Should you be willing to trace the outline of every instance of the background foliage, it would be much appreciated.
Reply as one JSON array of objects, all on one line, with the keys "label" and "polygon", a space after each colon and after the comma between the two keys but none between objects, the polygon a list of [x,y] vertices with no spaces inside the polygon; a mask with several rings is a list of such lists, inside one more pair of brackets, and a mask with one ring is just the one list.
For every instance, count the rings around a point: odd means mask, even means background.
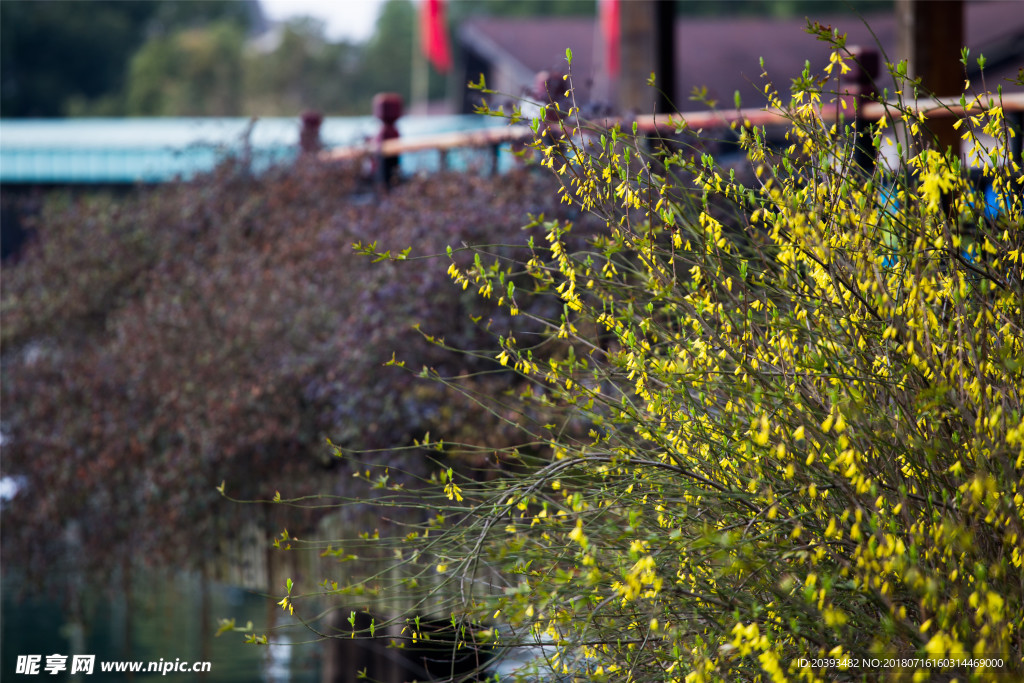
[{"label": "background foliage", "polygon": [[126,84],[128,62],[132,55],[150,39],[160,40],[180,30],[195,29],[214,21],[228,21],[241,28],[248,26],[250,3],[216,0],[197,2],[177,2],[173,0],[73,1],[32,2],[16,0],[0,4],[0,84],[0,114],[4,117],[46,117],[73,114],[123,115],[125,111],[121,95]]},{"label": "background foliage", "polygon": [[[352,169],[302,164],[255,179],[228,164],[211,177],[121,196],[52,195],[34,226],[38,235],[18,262],[4,267],[2,307],[4,474],[21,482],[19,495],[4,505],[4,556],[43,578],[51,560],[65,551],[62,530],[73,519],[83,528],[81,563],[102,573],[113,558],[132,558],[174,566],[200,566],[252,515],[272,527],[311,528],[320,512],[264,520],[259,512],[222,502],[216,488],[226,479],[231,495],[270,500],[278,488],[313,493],[350,491],[352,466],[333,457],[324,438],[349,447],[391,449],[438,428],[483,442],[501,443],[507,427],[479,408],[436,385],[416,386],[413,374],[383,365],[398,348],[416,369],[423,364],[451,372],[473,370],[475,360],[451,356],[422,339],[427,332],[470,347],[485,344],[487,317],[474,324],[467,316],[479,307],[470,295],[450,289],[445,273],[390,261],[374,265],[351,250],[355,241],[393,249],[412,242],[442,254],[447,244],[524,241],[518,217],[528,211],[566,213],[554,201],[547,179],[522,172],[494,179],[442,174],[409,182],[380,197]],[[374,461],[416,471],[423,455],[384,452]],[[477,382],[493,389],[511,380],[484,375]],[[428,309],[437,317],[414,330]]]}]

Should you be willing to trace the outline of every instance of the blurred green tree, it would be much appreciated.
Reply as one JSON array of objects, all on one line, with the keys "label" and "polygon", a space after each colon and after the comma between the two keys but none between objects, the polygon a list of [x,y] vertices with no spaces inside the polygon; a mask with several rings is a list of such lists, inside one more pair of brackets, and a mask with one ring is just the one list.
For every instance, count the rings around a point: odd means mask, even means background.
[{"label": "blurred green tree", "polygon": [[400,93],[408,102],[411,96],[410,77],[413,43],[413,32],[417,27],[417,14],[415,6],[408,0],[389,0],[382,7],[374,32],[364,49],[361,68],[361,88],[367,99],[377,92],[389,91]]},{"label": "blurred green tree", "polygon": [[217,22],[206,28],[187,29],[166,37],[148,41],[131,60],[126,91],[126,113],[130,115],[201,116],[227,116],[240,115],[242,110],[243,53],[244,37],[238,26],[228,22]]},{"label": "blurred green tree", "polygon": [[203,25],[215,20],[230,22],[242,30],[250,25],[254,12],[253,2],[232,2],[228,0],[206,0],[202,2],[180,2],[172,0],[143,1],[139,0],[76,2],[65,0],[34,2],[13,0],[0,3],[0,117],[47,117],[96,114],[122,114],[126,67],[133,53],[148,40],[157,40],[183,28]]},{"label": "blurred green tree", "polygon": [[325,36],[323,22],[309,17],[302,17],[290,21],[282,27],[279,38],[272,50],[248,49],[245,56],[245,87],[244,110],[262,115],[282,115],[291,116],[305,109],[317,109],[329,114],[367,114],[367,98],[358,95],[359,46],[346,42],[331,43]]}]

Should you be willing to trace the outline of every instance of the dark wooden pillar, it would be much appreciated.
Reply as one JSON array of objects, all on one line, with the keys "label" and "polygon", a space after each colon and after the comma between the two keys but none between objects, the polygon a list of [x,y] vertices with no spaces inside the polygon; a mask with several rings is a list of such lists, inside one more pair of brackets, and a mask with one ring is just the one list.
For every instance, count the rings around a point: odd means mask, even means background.
[{"label": "dark wooden pillar", "polygon": [[[960,52],[965,40],[964,21],[964,4],[962,0],[896,0],[897,21],[900,39],[900,57],[908,60],[908,74],[913,78],[921,77],[924,89],[937,96],[955,96],[961,94],[965,70],[960,62]],[[951,147],[955,153],[959,154],[959,134],[953,129],[954,117],[934,118],[929,121],[929,128],[936,134],[941,150]],[[911,93],[904,92],[908,99]]]},{"label": "dark wooden pillar", "polygon": [[655,71],[660,92],[657,109],[658,113],[668,113],[678,111],[680,104],[676,90],[676,32],[675,28],[676,0],[657,0],[656,5],[656,46],[656,62]]},{"label": "dark wooden pillar", "polygon": [[850,49],[855,61],[850,76],[850,84],[846,92],[852,94],[854,118],[853,116],[854,146],[853,163],[868,177],[874,172],[877,154],[873,141],[871,122],[864,118],[863,113],[865,105],[876,99],[876,83],[879,75],[880,61],[878,50],[874,47],[866,48],[852,45]]}]

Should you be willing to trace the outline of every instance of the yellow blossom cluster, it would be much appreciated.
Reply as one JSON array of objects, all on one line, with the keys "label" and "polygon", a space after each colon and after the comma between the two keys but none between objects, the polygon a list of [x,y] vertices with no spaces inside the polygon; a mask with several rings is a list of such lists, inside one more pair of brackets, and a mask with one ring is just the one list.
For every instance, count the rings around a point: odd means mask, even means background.
[{"label": "yellow blossom cluster", "polygon": [[[903,654],[910,677],[933,674],[912,657],[994,659],[1024,672],[1024,591],[1020,582],[1024,536],[1024,312],[1021,212],[1019,161],[1008,154],[1012,134],[997,99],[979,103],[958,125],[970,144],[983,132],[997,140],[969,163],[928,146],[927,121],[906,108],[906,133],[920,139],[899,175],[853,165],[848,154],[851,131],[824,118],[824,83],[816,87],[797,92],[789,105],[768,90],[792,121],[783,135],[741,123],[734,129],[751,165],[745,182],[684,142],[650,153],[638,138],[617,128],[591,134],[584,148],[573,141],[585,124],[577,119],[536,149],[563,181],[562,197],[605,219],[606,227],[584,252],[570,253],[563,238],[572,226],[548,222],[548,246],[535,248],[527,265],[536,293],[554,291],[565,306],[563,316],[548,325],[565,350],[537,365],[534,348],[505,343],[498,361],[549,387],[543,399],[573,405],[592,427],[585,439],[564,431],[551,442],[559,455],[536,476],[559,478],[558,487],[517,500],[528,523],[508,526],[523,572],[521,620],[544,624],[567,658],[598,679],[614,667],[638,680],[825,680],[829,672],[797,666],[798,659]],[[847,73],[850,57],[838,37],[827,73]],[[981,680],[997,671],[953,666],[946,673]],[[480,269],[473,276],[492,280],[497,269]],[[978,178],[999,203],[987,203]],[[514,597],[501,597],[506,615]]]}]

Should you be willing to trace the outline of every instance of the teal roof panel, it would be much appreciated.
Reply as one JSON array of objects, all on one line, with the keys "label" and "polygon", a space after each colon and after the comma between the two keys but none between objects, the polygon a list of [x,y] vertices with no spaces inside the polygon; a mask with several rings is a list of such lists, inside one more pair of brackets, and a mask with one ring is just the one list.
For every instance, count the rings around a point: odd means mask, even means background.
[{"label": "teal roof panel", "polygon": [[[223,159],[248,154],[254,171],[258,172],[274,164],[291,161],[297,153],[301,125],[299,117],[258,119],[234,118],[0,119],[0,183],[113,184],[165,182],[210,171]],[[320,130],[323,143],[327,147],[358,145],[375,136],[380,127],[378,119],[367,117],[326,117]],[[401,134],[408,137],[483,127],[501,122],[476,116],[409,116],[397,121]],[[414,172],[437,165],[422,155],[402,161],[403,170]]]}]

